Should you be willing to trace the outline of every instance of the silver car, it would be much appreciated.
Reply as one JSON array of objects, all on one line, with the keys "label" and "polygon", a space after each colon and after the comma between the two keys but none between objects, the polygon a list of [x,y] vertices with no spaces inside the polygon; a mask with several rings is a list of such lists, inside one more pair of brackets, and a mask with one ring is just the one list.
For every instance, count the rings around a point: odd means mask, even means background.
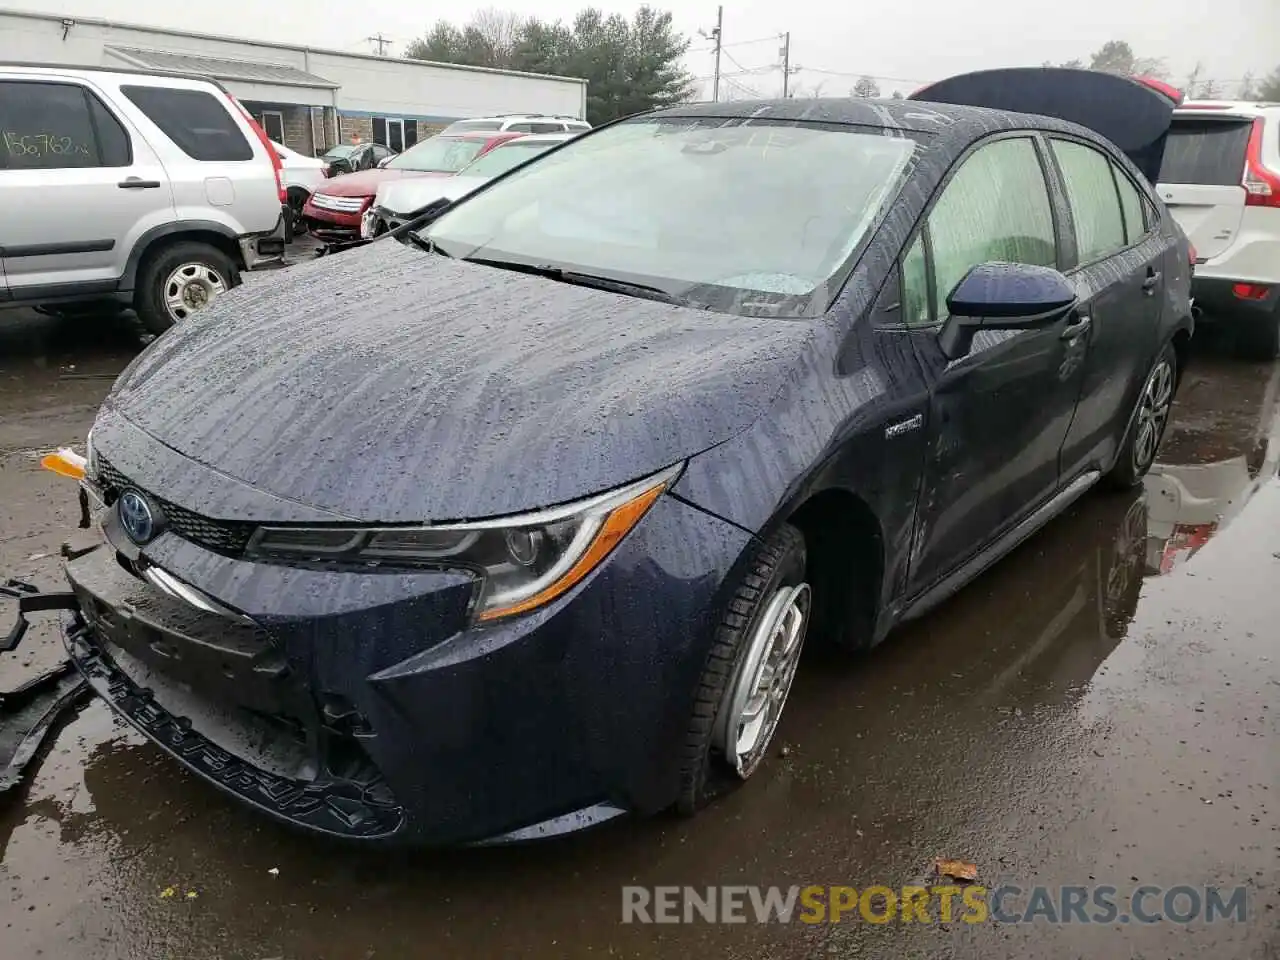
[{"label": "silver car", "polygon": [[133,306],[146,328],[157,334],[188,317],[239,282],[240,272],[283,257],[285,228],[280,160],[262,131],[229,93],[214,81],[197,77],[86,67],[61,67],[0,63],[0,252],[0,306],[35,306],[66,314],[102,305]]}]

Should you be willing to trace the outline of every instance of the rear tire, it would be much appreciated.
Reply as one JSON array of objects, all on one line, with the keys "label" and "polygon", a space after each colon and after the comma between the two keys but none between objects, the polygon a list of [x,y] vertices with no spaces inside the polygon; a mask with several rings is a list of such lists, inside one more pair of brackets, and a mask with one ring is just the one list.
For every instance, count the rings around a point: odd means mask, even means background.
[{"label": "rear tire", "polygon": [[143,326],[157,336],[197,312],[213,300],[240,283],[239,271],[229,256],[212,245],[193,241],[182,241],[164,248],[148,257],[139,271],[133,305]]},{"label": "rear tire", "polygon": [[1280,305],[1269,316],[1255,319],[1251,318],[1237,327],[1236,353],[1243,359],[1258,361],[1273,361],[1280,353]]},{"label": "rear tire", "polygon": [[[785,524],[765,542],[736,586],[723,614],[699,681],[681,758],[681,781],[676,810],[690,816],[718,794],[751,776],[767,753],[790,688],[812,611],[810,590],[805,580],[805,542],[801,532]],[[755,712],[760,722],[743,720],[751,715],[752,693],[766,682],[771,689],[762,695],[766,705]],[[748,753],[738,753],[738,745],[751,744]]]},{"label": "rear tire", "polygon": [[1104,479],[1112,488],[1129,489],[1140,483],[1154,462],[1166,429],[1178,380],[1177,356],[1172,343],[1166,343],[1145,379],[1130,419],[1126,436],[1114,465]]}]

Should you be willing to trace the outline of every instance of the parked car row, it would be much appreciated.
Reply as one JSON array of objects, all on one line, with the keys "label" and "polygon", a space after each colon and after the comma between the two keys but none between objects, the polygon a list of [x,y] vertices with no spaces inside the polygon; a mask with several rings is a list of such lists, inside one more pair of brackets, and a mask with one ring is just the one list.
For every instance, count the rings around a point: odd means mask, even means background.
[{"label": "parked car row", "polygon": [[[160,337],[114,387],[90,435],[82,487],[101,530],[67,562],[70,655],[113,709],[195,772],[251,806],[304,829],[372,842],[497,842],[549,836],[671,806],[688,814],[767,765],[805,639],[861,650],[952,594],[1096,485],[1135,487],[1153,466],[1189,350],[1195,252],[1155,188],[1177,101],[1135,81],[1082,71],[1012,70],[954,77],[902,101],[692,103],[639,115],[552,146],[398,229],[333,258],[300,265]],[[349,195],[354,215],[400,167],[402,185],[465,168],[445,154],[495,155],[519,142],[503,131],[455,132],[414,147]]]},{"label": "parked car row", "polygon": [[374,168],[331,178],[320,190],[310,196],[303,209],[303,218],[310,232],[318,238],[328,240],[348,240],[360,237],[361,218],[370,205],[380,184],[404,178],[452,176],[475,159],[502,143],[523,136],[516,132],[465,132],[442,133],[420,142],[402,153],[390,157]]}]

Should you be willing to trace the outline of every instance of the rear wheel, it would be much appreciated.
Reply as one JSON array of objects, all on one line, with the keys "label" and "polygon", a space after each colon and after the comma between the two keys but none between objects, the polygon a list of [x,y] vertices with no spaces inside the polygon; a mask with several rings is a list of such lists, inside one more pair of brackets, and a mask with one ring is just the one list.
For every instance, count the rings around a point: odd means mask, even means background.
[{"label": "rear wheel", "polygon": [[134,305],[140,319],[149,332],[159,335],[174,325],[186,320],[240,282],[239,272],[229,256],[211,245],[186,240],[165,248],[149,258],[140,270]]},{"label": "rear wheel", "polygon": [[722,616],[698,686],[682,758],[681,789],[676,808],[685,815],[692,814],[723,789],[750,777],[766,756],[792,684],[812,611],[811,590],[805,578],[805,545],[803,536],[793,527],[783,526],[766,541],[737,585]]},{"label": "rear wheel", "polygon": [[1245,359],[1263,361],[1273,361],[1280,353],[1280,305],[1268,317],[1252,318],[1238,326],[1236,345],[1238,354]]},{"label": "rear wheel", "polygon": [[1131,416],[1128,433],[1115,464],[1106,479],[1111,486],[1129,489],[1139,483],[1153,464],[1168,423],[1178,375],[1177,359],[1173,344],[1167,343],[1152,366],[1139,394],[1136,406]]}]

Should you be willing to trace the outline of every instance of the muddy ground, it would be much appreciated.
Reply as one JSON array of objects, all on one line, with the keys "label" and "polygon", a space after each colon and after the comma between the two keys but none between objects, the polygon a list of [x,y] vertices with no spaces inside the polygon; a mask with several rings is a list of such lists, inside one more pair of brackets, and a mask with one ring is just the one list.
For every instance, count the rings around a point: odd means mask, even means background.
[{"label": "muddy ground", "polygon": [[[1198,340],[1156,476],[1132,496],[1094,493],[944,607],[865,656],[847,661],[814,651],[802,666],[779,736],[784,746],[749,785],[687,822],[658,817],[539,847],[387,855],[334,846],[278,828],[213,792],[92,703],[64,725],[25,791],[0,806],[0,957],[357,960],[410,957],[696,957],[1266,958],[1280,955],[1280,494],[1275,366],[1235,361],[1208,337]],[[902,886],[926,875],[938,855],[971,859],[982,883],[1245,887],[1245,921],[1136,924],[867,924],[622,925],[622,885],[831,884]],[[57,584],[57,547],[77,517],[71,484],[37,469],[38,455],[61,444],[80,444],[112,377],[140,348],[131,323],[74,324],[0,313],[0,573]],[[21,652],[0,665],[0,690],[59,656],[51,628],[43,626]]]}]

